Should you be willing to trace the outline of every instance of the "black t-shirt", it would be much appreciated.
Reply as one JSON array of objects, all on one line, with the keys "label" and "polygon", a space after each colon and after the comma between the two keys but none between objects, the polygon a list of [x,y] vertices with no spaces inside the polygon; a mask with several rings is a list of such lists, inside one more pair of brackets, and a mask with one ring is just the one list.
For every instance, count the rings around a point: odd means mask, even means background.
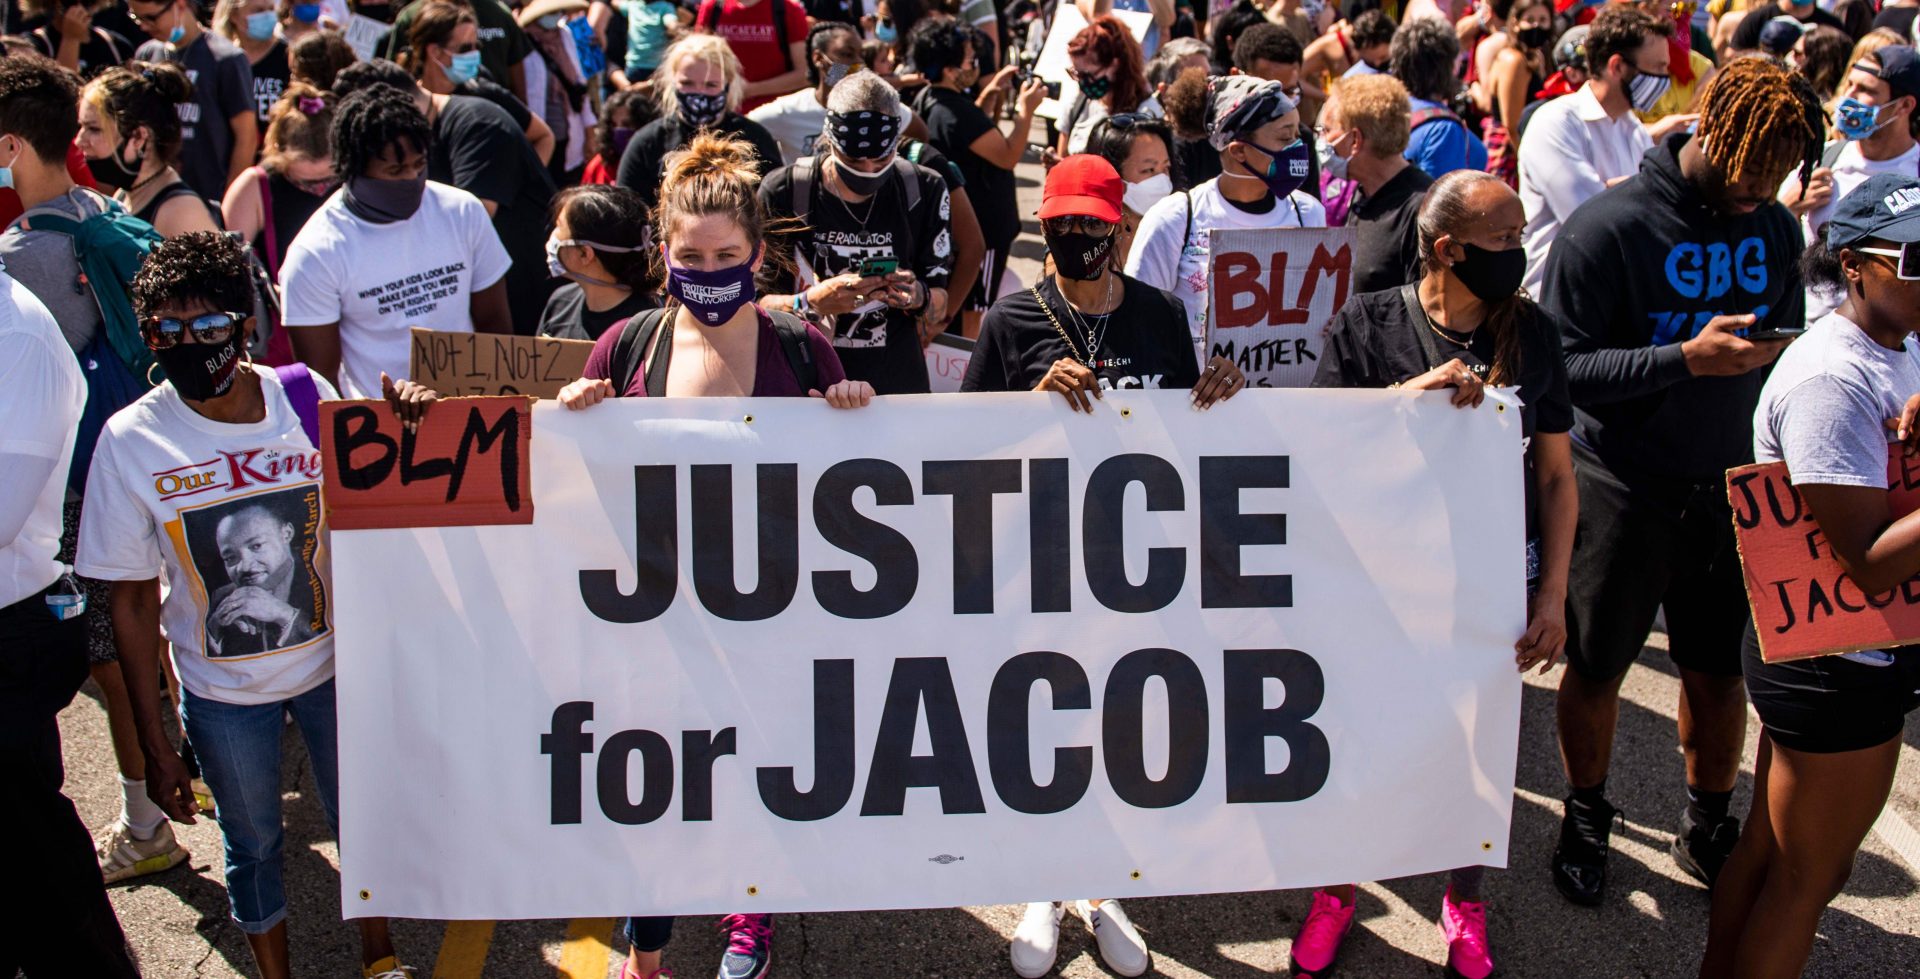
[{"label": "black t-shirt", "polygon": [[[88,38],[81,43],[78,53],[78,73],[83,78],[90,78],[105,68],[122,64],[133,56],[135,46],[122,35],[95,25]],[[61,36],[51,23],[29,32],[26,36],[38,52],[50,59],[57,58]]]},{"label": "black t-shirt", "polygon": [[1421,273],[1416,224],[1417,214],[1425,193],[1434,181],[1421,168],[1410,163],[1374,195],[1357,196],[1348,214],[1347,224],[1356,229],[1352,288],[1357,294],[1392,288],[1419,278]]},{"label": "black t-shirt", "polygon": [[[951,269],[950,199],[944,180],[929,168],[914,166],[912,172],[918,183],[918,201],[910,212],[902,180],[888,180],[870,200],[852,205],[826,188],[822,170],[816,166],[803,222],[807,229],[770,247],[797,250],[818,281],[853,271],[867,258],[894,258],[930,288],[945,288]],[[827,331],[849,379],[868,381],[879,394],[926,393],[930,388],[914,313],[882,305],[865,313],[836,315]],[[796,165],[775,170],[761,185],[761,200],[770,219],[796,216]],[[793,275],[776,275],[766,286],[774,294],[793,293],[798,286]]]},{"label": "black t-shirt", "polygon": [[610,328],[642,312],[659,307],[659,301],[650,294],[635,292],[616,306],[604,311],[595,312],[587,307],[583,286],[574,282],[568,282],[556,288],[547,301],[541,320],[539,335],[559,338],[592,341],[596,340]]},{"label": "black t-shirt", "polygon": [[962,93],[937,86],[928,86],[919,97],[916,108],[930,131],[929,142],[957,165],[962,175],[982,229],[983,238],[989,249],[1005,249],[1021,231],[1013,173],[981,158],[970,149],[972,143],[996,126],[972,100]]},{"label": "black t-shirt", "polygon": [[1031,391],[1059,358],[1083,359],[1094,334],[1099,338],[1092,365],[1102,389],[1191,389],[1200,378],[1183,304],[1171,294],[1121,274],[1122,300],[1106,318],[1073,314],[1050,275],[1036,287],[1046,304],[1046,309],[1031,288],[1005,297],[987,309],[961,391]]},{"label": "black t-shirt", "polygon": [[1920,14],[1920,7],[1906,6],[1889,6],[1882,7],[1872,23],[1872,27],[1876,29],[1884,28],[1894,30],[1903,38],[1910,38],[1916,14]]},{"label": "black t-shirt", "polygon": [[[633,136],[619,162],[616,183],[637,191],[649,207],[655,207],[666,157],[675,150],[685,148],[697,131],[676,116],[665,116],[644,126]],[[710,128],[716,135],[744,139],[752,145],[761,163],[761,173],[767,174],[781,166],[783,159],[777,142],[763,126],[737,113],[729,112]]]},{"label": "black t-shirt", "polygon": [[268,272],[277,280],[280,264],[284,259],[288,248],[303,226],[325,202],[327,197],[309,193],[296,186],[279,173],[268,171],[266,182],[271,208],[272,228],[274,240],[268,247],[262,247],[267,231],[265,225],[255,239],[255,250],[268,265]]},{"label": "black t-shirt", "polygon": [[483,98],[499,107],[510,116],[523,133],[530,123],[532,116],[530,110],[505,87],[485,78],[476,77],[455,87],[454,94]]},{"label": "black t-shirt", "polygon": [[540,162],[522,131],[504,111],[481,97],[451,95],[436,115],[428,165],[428,178],[460,188],[497,205],[492,224],[513,262],[505,279],[515,332],[531,334],[537,326],[552,286],[546,271],[544,250],[548,204],[555,191],[548,169]]},{"label": "black t-shirt", "polygon": [[272,46],[260,60],[252,64],[253,88],[262,137],[272,108],[280,99],[290,80],[290,69],[287,44],[282,40],[276,39]]},{"label": "black t-shirt", "polygon": [[[1752,50],[1758,48],[1761,31],[1769,21],[1778,16],[1791,16],[1785,4],[1776,3],[1768,6],[1750,8],[1736,29],[1731,42],[1733,50]],[[1807,19],[1801,23],[1810,26],[1828,26],[1844,31],[1846,26],[1840,19],[1815,5]]]},{"label": "black t-shirt", "polygon": [[[1495,337],[1485,325],[1472,332],[1465,347],[1436,334],[1423,312],[1417,322],[1409,313],[1400,288],[1354,294],[1335,316],[1328,329],[1325,346],[1311,387],[1383,388],[1409,380],[1457,356],[1485,380],[1494,357]],[[1528,301],[1531,312],[1518,323],[1521,344],[1518,384],[1524,438],[1571,431],[1574,419],[1561,343],[1561,323],[1554,315]],[[1528,534],[1537,534],[1537,503],[1530,477],[1526,486]]]},{"label": "black t-shirt", "polygon": [[809,17],[816,21],[830,21],[859,26],[866,5],[860,0],[804,0],[803,5]]}]

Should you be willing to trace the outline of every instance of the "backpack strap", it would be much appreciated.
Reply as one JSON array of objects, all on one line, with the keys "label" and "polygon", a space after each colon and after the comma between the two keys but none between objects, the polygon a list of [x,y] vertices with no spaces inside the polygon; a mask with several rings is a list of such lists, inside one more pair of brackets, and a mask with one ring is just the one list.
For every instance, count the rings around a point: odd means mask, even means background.
[{"label": "backpack strap", "polygon": [[785,358],[803,393],[817,389],[819,382],[817,365],[813,358],[807,324],[804,320],[787,313],[778,311],[767,311],[781,345]]},{"label": "backpack strap", "polygon": [[1831,168],[1837,160],[1846,144],[1847,140],[1834,140],[1825,145],[1818,165],[1823,168]]},{"label": "backpack strap", "polygon": [[921,200],[921,188],[914,162],[896,156],[890,167],[901,182],[905,198],[906,213],[910,213],[916,210]]},{"label": "backpack strap", "polygon": [[1191,188],[1182,192],[1186,202],[1185,231],[1179,247],[1183,252],[1191,239],[1193,227],[1194,211],[1191,193]]},{"label": "backpack strap", "polygon": [[[795,67],[792,58],[786,13],[788,4],[792,0],[773,0],[768,5],[772,13],[774,34],[786,71],[792,71]],[[716,0],[717,10],[720,0]]]},{"label": "backpack strap", "polygon": [[791,210],[794,216],[804,223],[808,219],[812,194],[812,188],[818,174],[817,157],[807,156],[798,160],[793,164],[790,176]]},{"label": "backpack strap", "polygon": [[1409,132],[1431,122],[1448,120],[1460,126],[1464,130],[1469,130],[1466,122],[1445,105],[1417,110],[1412,113],[1409,120]]},{"label": "backpack strap", "polygon": [[[671,307],[645,311],[627,320],[616,343],[610,365],[610,380],[615,384],[615,397],[623,396],[630,387],[653,338]],[[657,356],[656,361],[664,362],[666,358]]]},{"label": "backpack strap", "polygon": [[301,362],[273,368],[275,375],[280,382],[289,402],[300,421],[301,426],[313,446],[318,449],[321,444],[318,413],[319,391],[308,368]]}]

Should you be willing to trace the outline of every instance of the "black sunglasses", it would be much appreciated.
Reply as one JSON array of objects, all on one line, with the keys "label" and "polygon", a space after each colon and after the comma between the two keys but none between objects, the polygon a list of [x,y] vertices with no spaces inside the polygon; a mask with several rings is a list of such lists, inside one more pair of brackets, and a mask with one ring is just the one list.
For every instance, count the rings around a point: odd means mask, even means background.
[{"label": "black sunglasses", "polygon": [[1126,112],[1107,116],[1106,121],[1110,128],[1129,129],[1151,121],[1155,121],[1160,118],[1150,114],[1137,112]]},{"label": "black sunglasses", "polygon": [[150,349],[159,350],[172,348],[182,342],[183,337],[190,333],[195,342],[209,345],[222,343],[229,339],[250,314],[230,312],[212,312],[186,319],[167,317],[148,317],[140,323],[142,338]]}]

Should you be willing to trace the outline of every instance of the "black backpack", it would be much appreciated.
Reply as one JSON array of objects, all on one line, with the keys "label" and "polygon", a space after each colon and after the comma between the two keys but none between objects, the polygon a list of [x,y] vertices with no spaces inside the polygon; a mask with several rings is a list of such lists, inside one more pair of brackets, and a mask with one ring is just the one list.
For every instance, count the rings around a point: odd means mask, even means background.
[{"label": "black backpack", "polygon": [[[612,354],[609,380],[613,383],[616,396],[625,395],[638,371],[646,350],[654,344],[655,335],[659,334],[659,349],[646,374],[647,397],[665,397],[667,371],[672,348],[673,316],[678,307],[672,304],[631,317],[623,326]],[[806,322],[790,314],[767,310],[787,361],[804,393],[818,388],[818,371],[812,357]]]}]

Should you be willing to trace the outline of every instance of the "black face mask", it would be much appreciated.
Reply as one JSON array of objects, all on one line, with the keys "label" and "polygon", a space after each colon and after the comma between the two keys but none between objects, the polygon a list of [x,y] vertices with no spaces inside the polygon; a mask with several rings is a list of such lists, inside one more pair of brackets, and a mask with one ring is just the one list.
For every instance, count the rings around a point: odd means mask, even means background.
[{"label": "black face mask", "polygon": [[123,161],[124,140],[106,157],[97,159],[89,157],[84,161],[96,184],[111,190],[122,190],[132,185],[137,179],[139,168],[137,163],[131,167]]},{"label": "black face mask", "polygon": [[891,165],[877,172],[869,173],[859,171],[835,158],[834,166],[840,180],[849,191],[864,196],[872,196],[884,188],[893,175],[893,169]]},{"label": "black face mask", "polygon": [[1111,89],[1112,82],[1109,77],[1102,76],[1079,80],[1080,91],[1090,99],[1099,99],[1107,95]]},{"label": "black face mask", "polygon": [[423,198],[427,178],[423,172],[418,178],[389,180],[357,176],[346,181],[343,188],[344,204],[354,215],[371,223],[380,224],[394,223],[408,219],[417,211]]},{"label": "black face mask", "polygon": [[1513,296],[1521,285],[1526,271],[1527,255],[1523,248],[1489,250],[1465,243],[1460,243],[1467,256],[1450,267],[1454,275],[1482,302],[1493,303]]},{"label": "black face mask", "polygon": [[1116,235],[1094,236],[1079,232],[1071,232],[1064,234],[1046,234],[1046,241],[1057,271],[1066,278],[1081,281],[1091,281],[1099,278],[1107,268]]},{"label": "black face mask", "polygon": [[703,93],[678,93],[678,114],[685,123],[696,128],[710,126],[720,121],[727,112],[727,97],[724,92],[711,94]]},{"label": "black face mask", "polygon": [[1531,50],[1542,50],[1552,42],[1554,36],[1550,27],[1525,27],[1518,30],[1515,35],[1520,44]]},{"label": "black face mask", "polygon": [[231,389],[241,360],[243,332],[236,328],[226,341],[220,344],[183,343],[153,352],[154,357],[164,371],[167,379],[183,399],[194,401],[205,401],[225,394]]}]

